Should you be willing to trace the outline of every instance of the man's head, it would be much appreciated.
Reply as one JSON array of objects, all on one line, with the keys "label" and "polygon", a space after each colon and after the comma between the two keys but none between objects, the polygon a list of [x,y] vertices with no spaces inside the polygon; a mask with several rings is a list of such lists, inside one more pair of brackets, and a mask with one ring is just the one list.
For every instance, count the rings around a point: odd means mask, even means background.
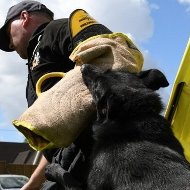
[{"label": "man's head", "polygon": [[39,26],[44,23],[51,21],[53,18],[53,12],[49,10],[46,6],[36,1],[25,0],[11,7],[8,11],[6,19],[4,24],[0,30],[0,48],[4,51],[10,52],[11,51],[15,51],[19,54],[21,58],[26,59],[27,57],[27,49],[29,41],[32,35],[37,28]]}]

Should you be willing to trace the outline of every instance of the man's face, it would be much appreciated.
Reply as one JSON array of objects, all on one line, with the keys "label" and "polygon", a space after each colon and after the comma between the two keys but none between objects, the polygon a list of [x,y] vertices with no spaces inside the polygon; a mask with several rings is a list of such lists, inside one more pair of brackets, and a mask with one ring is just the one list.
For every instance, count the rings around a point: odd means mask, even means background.
[{"label": "man's face", "polygon": [[9,47],[17,52],[21,58],[26,59],[27,59],[27,49],[29,41],[29,35],[25,29],[24,28],[22,22],[23,21],[19,19],[15,19],[9,23],[7,31],[10,38],[10,42]]}]

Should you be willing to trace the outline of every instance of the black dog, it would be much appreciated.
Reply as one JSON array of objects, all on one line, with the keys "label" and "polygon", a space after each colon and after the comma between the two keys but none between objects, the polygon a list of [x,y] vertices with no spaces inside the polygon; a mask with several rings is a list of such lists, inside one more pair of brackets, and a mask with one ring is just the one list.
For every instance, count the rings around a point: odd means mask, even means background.
[{"label": "black dog", "polygon": [[183,148],[173,134],[169,124],[160,114],[163,106],[160,98],[158,94],[153,92],[161,87],[166,87],[168,83],[164,75],[159,70],[151,70],[143,71],[138,74],[133,74],[126,72],[103,71],[87,64],[82,66],[81,70],[84,81],[92,95],[97,108],[97,120],[93,126],[93,131],[95,142],[93,149],[91,167],[88,177],[87,190],[173,190],[177,189],[179,190],[190,189],[190,166],[186,160],[183,153]]}]

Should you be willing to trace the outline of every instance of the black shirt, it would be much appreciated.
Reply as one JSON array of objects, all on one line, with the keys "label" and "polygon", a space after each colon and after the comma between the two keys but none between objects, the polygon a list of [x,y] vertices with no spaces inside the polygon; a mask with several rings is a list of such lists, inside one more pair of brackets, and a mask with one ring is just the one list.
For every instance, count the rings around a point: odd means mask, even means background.
[{"label": "black shirt", "polygon": [[[28,81],[26,91],[26,97],[28,102],[28,106],[31,106],[36,99],[37,98],[35,90],[36,90],[35,86],[39,78],[45,74],[51,72],[66,72],[70,70],[74,67],[74,63],[68,58],[72,50],[71,47],[71,43],[69,34],[68,23],[68,19],[58,19],[60,20],[55,20],[45,24],[41,25],[36,31],[32,37],[29,43],[28,50],[28,61],[29,59],[28,66],[29,70]],[[42,91],[45,91],[53,86],[60,78],[47,79],[49,80],[42,86]],[[39,41],[39,47],[37,45]]]}]

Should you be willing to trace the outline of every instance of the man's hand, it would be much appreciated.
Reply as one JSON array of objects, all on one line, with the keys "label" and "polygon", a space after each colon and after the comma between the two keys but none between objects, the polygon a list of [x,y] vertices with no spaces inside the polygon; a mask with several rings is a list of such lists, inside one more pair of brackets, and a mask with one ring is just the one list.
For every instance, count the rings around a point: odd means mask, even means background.
[{"label": "man's hand", "polygon": [[42,156],[42,158],[39,164],[36,169],[31,176],[29,180],[21,189],[22,190],[39,190],[42,186],[42,184],[45,180],[45,176],[44,172],[45,168],[48,163],[48,162],[44,156]]},{"label": "man's hand", "polygon": [[[38,187],[38,184],[34,183],[30,181],[24,185],[20,190],[39,190],[41,187],[41,183]],[[35,186],[36,186],[36,187],[35,188]]]}]

